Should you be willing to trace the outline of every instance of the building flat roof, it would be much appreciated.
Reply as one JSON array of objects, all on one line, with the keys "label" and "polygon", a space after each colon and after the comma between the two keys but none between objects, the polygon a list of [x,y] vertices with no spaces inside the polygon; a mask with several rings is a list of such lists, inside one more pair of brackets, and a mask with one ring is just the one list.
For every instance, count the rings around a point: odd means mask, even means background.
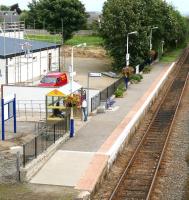
[{"label": "building flat roof", "polygon": [[34,41],[30,40],[20,39],[5,37],[0,36],[0,57],[1,59],[10,58],[21,55],[24,55],[26,52],[28,48],[29,50],[29,52],[38,52],[50,49],[54,49],[61,46],[59,44],[43,42],[39,41]]}]

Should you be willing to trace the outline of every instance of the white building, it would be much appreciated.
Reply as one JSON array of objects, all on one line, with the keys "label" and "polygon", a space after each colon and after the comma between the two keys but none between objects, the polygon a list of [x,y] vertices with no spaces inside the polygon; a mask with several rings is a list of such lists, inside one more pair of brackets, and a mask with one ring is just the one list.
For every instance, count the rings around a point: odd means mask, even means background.
[{"label": "white building", "polygon": [[0,23],[0,36],[7,37],[15,38],[24,39],[25,26],[24,22],[20,21],[16,22],[4,22]]},{"label": "white building", "polygon": [[51,43],[35,41],[32,41],[21,39],[5,37],[0,36],[0,84],[4,84],[27,83],[32,83],[36,79],[50,71],[58,70],[60,66],[60,45]]}]

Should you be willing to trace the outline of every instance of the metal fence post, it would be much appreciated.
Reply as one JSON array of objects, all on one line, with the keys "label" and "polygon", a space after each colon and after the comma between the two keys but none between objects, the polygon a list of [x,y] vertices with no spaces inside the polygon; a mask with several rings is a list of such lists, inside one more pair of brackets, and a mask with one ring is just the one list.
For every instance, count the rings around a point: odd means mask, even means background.
[{"label": "metal fence post", "polygon": [[25,108],[25,116],[27,122],[27,116],[26,109],[27,111],[26,107],[26,103],[24,104]]},{"label": "metal fence post", "polygon": [[54,123],[53,127],[54,137],[54,144],[56,140],[55,130],[56,132],[56,125]]},{"label": "metal fence post", "polygon": [[23,145],[23,166],[25,167],[26,162],[25,153],[25,145]]},{"label": "metal fence post", "polygon": [[32,104],[33,101],[31,99],[31,106],[32,118],[33,116],[33,102]]},{"label": "metal fence post", "polygon": [[16,163],[17,173],[18,177],[17,175],[17,179],[20,183],[20,152],[17,152],[16,157]]},{"label": "metal fence post", "polygon": [[35,137],[35,157],[36,159],[38,154],[37,153],[37,137]]},{"label": "metal fence post", "polygon": [[42,117],[41,116],[41,104],[39,104],[40,116],[40,121]]},{"label": "metal fence post", "polygon": [[1,107],[2,111],[1,109],[2,114],[1,112],[2,116],[1,115],[2,118],[2,139],[4,142],[5,138],[5,126],[4,113],[4,99],[1,99]]},{"label": "metal fence post", "polygon": [[93,98],[91,98],[91,113],[93,110]]}]

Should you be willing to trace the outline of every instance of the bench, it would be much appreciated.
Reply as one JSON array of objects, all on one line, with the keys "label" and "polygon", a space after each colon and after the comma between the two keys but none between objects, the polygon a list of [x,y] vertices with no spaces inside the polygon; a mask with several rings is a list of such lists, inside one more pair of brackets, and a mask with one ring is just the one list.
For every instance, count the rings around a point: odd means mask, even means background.
[{"label": "bench", "polygon": [[106,102],[107,106],[107,108],[111,107],[116,101],[114,101],[111,97],[109,98],[108,98]]}]

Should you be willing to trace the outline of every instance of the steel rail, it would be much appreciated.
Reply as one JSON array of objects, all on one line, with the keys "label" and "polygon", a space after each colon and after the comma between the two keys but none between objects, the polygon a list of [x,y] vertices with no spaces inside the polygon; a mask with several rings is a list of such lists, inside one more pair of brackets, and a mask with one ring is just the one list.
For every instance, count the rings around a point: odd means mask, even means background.
[{"label": "steel rail", "polygon": [[184,86],[182,90],[182,92],[177,105],[176,110],[174,114],[173,121],[172,119],[171,125],[168,132],[164,146],[159,160],[154,176],[149,190],[146,200],[149,200],[152,192],[153,191],[153,187],[155,182],[155,180],[157,176],[159,168],[161,164],[161,162],[163,158],[165,152],[166,146],[167,148],[168,141],[170,137],[173,125],[174,125],[174,122],[179,108],[184,92],[184,91],[186,87],[187,81],[188,83],[189,74],[189,73],[188,73]]},{"label": "steel rail", "polygon": [[[177,78],[175,78],[171,83],[169,86],[169,87],[166,92],[166,94],[162,100],[156,111],[154,116],[146,132],[142,138],[136,149],[127,166],[122,175],[118,181],[116,186],[110,196],[109,200],[112,200],[114,197],[120,184],[121,183],[131,167],[136,157],[136,156],[141,148],[141,147],[145,140],[151,127],[154,122],[155,118],[156,118],[159,111],[171,88],[173,84],[176,79]],[[182,89],[181,95],[179,98],[179,99],[178,103],[176,107],[176,111],[174,112],[171,124],[169,128],[169,132],[166,138],[164,146],[165,145],[166,145],[168,141],[168,135],[170,135],[170,131],[172,127],[173,123],[173,121],[175,118],[176,113],[178,109],[186,84],[186,83],[188,79],[188,75],[185,81],[184,86]],[[187,48],[177,63],[178,66],[179,64],[178,70],[176,74],[176,76],[179,75],[180,70],[186,59],[188,55],[188,50]],[[155,173],[156,176],[160,165],[161,159],[162,161],[163,154],[165,150],[165,147],[163,147],[163,151],[160,156],[159,160],[160,162],[158,162],[157,167]],[[150,190],[149,190],[147,198],[149,198],[151,192],[155,181],[155,177],[154,177],[150,186]]]}]

